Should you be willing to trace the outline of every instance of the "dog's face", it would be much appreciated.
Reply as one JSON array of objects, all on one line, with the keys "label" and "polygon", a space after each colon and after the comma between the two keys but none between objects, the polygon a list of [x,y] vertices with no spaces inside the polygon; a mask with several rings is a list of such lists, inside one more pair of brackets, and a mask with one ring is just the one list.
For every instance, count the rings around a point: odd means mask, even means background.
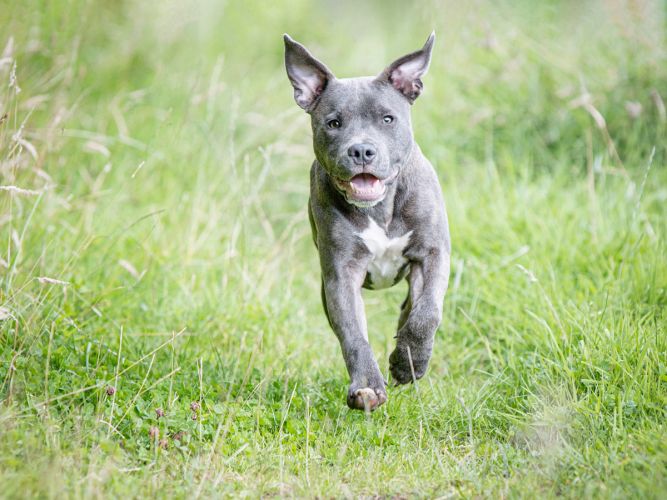
[{"label": "dog's face", "polygon": [[338,79],[302,46],[285,35],[285,57],[288,76],[294,88],[294,96],[297,103],[311,115],[314,149],[317,160],[330,176],[334,185],[345,197],[348,202],[358,206],[373,206],[384,199],[388,186],[397,176],[401,166],[412,150],[413,138],[410,120],[410,106],[422,91],[421,78],[428,68],[434,37],[432,33],[423,49],[398,59],[377,77]]}]

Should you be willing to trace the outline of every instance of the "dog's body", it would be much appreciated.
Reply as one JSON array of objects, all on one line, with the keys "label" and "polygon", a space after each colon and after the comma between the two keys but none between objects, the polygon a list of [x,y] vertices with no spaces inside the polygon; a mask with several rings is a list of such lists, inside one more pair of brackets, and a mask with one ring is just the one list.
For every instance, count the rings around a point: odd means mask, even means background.
[{"label": "dog's body", "polygon": [[372,410],[386,401],[385,383],[369,344],[361,288],[377,289],[392,286],[407,276],[409,291],[399,316],[396,347],[390,357],[390,371],[396,383],[406,383],[424,375],[431,355],[434,335],[442,316],[442,306],[449,276],[450,241],[446,213],[438,180],[434,170],[413,139],[410,121],[410,106],[422,90],[421,76],[427,71],[434,37],[430,37],[423,49],[398,59],[376,78],[337,79],[303,47],[285,35],[286,65],[297,103],[311,115],[316,159],[312,165],[309,211],[314,241],[319,252],[322,275],[322,301],[330,324],[339,339],[351,381],[347,401],[351,408]]}]

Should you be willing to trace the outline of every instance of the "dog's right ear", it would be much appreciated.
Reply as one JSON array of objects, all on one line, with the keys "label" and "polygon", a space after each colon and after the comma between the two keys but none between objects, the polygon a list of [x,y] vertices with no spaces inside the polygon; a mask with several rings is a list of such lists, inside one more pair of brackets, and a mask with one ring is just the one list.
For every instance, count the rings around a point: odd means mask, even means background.
[{"label": "dog's right ear", "polygon": [[432,32],[422,49],[402,57],[395,61],[388,67],[384,71],[378,78],[380,81],[386,81],[407,98],[411,105],[421,93],[423,86],[421,77],[426,74],[430,63],[433,46],[436,34]]},{"label": "dog's right ear", "polygon": [[288,77],[294,89],[294,98],[298,105],[307,111],[311,110],[319,97],[329,83],[334,77],[325,65],[313,57],[304,46],[295,41],[288,35],[284,33],[285,53],[285,64]]}]

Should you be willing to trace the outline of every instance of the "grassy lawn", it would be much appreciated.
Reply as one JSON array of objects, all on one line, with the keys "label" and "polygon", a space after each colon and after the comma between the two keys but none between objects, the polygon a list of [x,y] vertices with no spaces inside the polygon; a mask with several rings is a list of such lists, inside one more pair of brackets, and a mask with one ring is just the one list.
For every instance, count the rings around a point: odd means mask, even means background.
[{"label": "grassy lawn", "polygon": [[[0,493],[0,497],[128,497],[295,496],[663,498],[667,495],[667,74],[666,7],[662,1],[520,2],[279,2],[27,1],[0,4]],[[309,119],[294,103],[283,65],[283,31],[304,43],[340,77],[379,73],[390,60],[420,47],[433,27],[438,37],[424,92],[412,109],[416,138],[439,173],[448,209],[453,243],[452,274],[429,373],[416,385],[388,389],[389,402],[371,415],[346,409],[347,376],[338,344],[321,310],[319,266],[307,219],[308,171],[312,156]],[[391,290],[365,293],[370,339],[383,373],[387,373],[399,306],[407,288],[403,284]]]}]

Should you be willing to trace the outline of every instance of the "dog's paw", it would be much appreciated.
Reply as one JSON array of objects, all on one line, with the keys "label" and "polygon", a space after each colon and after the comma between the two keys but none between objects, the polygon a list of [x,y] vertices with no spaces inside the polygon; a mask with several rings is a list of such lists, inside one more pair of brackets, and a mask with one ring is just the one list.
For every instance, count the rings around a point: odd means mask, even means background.
[{"label": "dog's paw", "polygon": [[363,410],[367,412],[373,411],[386,402],[387,397],[383,382],[381,389],[380,387],[373,388],[367,387],[357,388],[352,384],[348,392],[347,401],[348,406],[353,409]]},{"label": "dog's paw", "polygon": [[408,347],[403,345],[398,345],[389,357],[389,368],[393,379],[397,385],[409,383],[422,378],[427,369],[431,353],[429,349],[420,349],[416,348],[408,349]]}]

